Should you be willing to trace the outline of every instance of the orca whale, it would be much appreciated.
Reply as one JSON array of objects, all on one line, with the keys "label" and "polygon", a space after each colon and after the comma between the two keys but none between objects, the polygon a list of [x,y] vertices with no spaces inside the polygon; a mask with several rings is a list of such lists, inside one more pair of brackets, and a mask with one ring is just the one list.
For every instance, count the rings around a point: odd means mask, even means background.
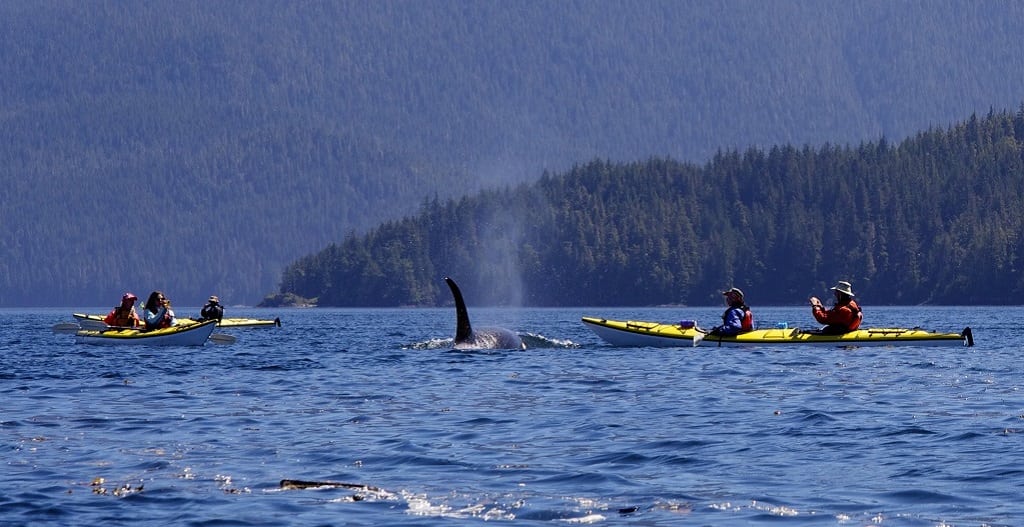
[{"label": "orca whale", "polygon": [[509,329],[497,327],[479,328],[475,330],[471,326],[466,307],[460,290],[456,283],[449,277],[444,278],[451,291],[455,302],[457,318],[456,334],[454,341],[454,349],[527,349],[519,335]]}]

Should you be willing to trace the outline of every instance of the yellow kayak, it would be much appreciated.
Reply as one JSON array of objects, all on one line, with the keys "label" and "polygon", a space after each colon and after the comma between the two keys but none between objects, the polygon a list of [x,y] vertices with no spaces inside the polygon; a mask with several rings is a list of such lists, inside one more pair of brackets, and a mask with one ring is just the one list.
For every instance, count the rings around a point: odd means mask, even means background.
[{"label": "yellow kayak", "polygon": [[211,321],[151,330],[145,330],[130,328],[88,329],[76,331],[76,342],[80,343],[110,345],[130,344],[135,345],[186,346],[203,346],[211,335],[216,326],[215,321]]},{"label": "yellow kayak", "polygon": [[871,346],[974,346],[973,335],[969,326],[959,333],[938,333],[916,328],[875,328],[861,329],[839,335],[825,334],[818,331],[795,328],[761,329],[730,337],[708,335],[697,327],[683,327],[677,324],[639,321],[619,321],[593,317],[583,317],[582,322],[596,334],[610,344],[617,346],[646,347],[732,346],[780,345],[803,344],[858,347]]},{"label": "yellow kayak", "polygon": [[[280,317],[272,320],[266,319],[238,318],[224,318],[217,323],[218,327],[226,328],[237,327],[281,327]],[[105,315],[91,314],[73,313],[73,317],[80,323],[84,321],[92,323],[104,321]],[[199,323],[199,321],[189,318],[177,318],[178,325],[186,325]]]}]

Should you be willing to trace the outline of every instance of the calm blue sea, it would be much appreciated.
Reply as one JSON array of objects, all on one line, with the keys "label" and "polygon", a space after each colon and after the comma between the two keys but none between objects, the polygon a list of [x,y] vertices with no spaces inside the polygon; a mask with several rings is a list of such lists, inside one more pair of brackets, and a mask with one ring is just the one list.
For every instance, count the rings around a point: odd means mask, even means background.
[{"label": "calm blue sea", "polygon": [[[281,317],[283,328],[219,330],[237,337],[235,344],[193,348],[105,347],[75,344],[73,336],[50,331],[76,311],[102,312],[107,308],[0,310],[0,438],[4,473],[0,481],[0,525],[262,526],[267,525],[556,525],[987,526],[1024,524],[1024,410],[1021,307],[867,307],[865,325],[955,331],[972,326],[976,347],[846,349],[818,347],[619,349],[606,345],[579,322],[580,315],[667,322],[690,318],[710,327],[722,308],[470,309],[475,326],[505,325],[528,337],[528,351],[451,351],[455,320],[452,309],[228,309],[228,316]],[[804,306],[754,309],[758,323],[810,326],[810,311]],[[282,491],[281,479],[343,482],[348,486]]]}]

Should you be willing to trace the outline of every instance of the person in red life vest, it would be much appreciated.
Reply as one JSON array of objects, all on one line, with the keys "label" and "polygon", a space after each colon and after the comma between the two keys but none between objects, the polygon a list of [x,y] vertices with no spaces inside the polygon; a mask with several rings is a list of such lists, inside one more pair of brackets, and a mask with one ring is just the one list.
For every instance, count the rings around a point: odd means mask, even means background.
[{"label": "person in red life vest", "polygon": [[813,315],[818,322],[827,325],[822,329],[822,333],[833,334],[840,334],[856,330],[861,324],[863,317],[862,310],[854,299],[854,295],[851,284],[846,281],[840,281],[831,289],[834,293],[836,302],[833,308],[826,310],[819,299],[813,296],[809,299]]},{"label": "person in red life vest", "polygon": [[140,319],[135,309],[135,303],[137,298],[132,292],[126,292],[122,297],[120,305],[111,310],[103,321],[109,326],[126,327],[137,328],[140,324]]},{"label": "person in red life vest", "polygon": [[176,325],[177,322],[173,312],[170,307],[170,302],[161,291],[153,291],[147,299],[144,311],[144,316],[146,329],[154,329],[170,327]]},{"label": "person in red life vest", "polygon": [[752,312],[749,307],[745,304],[744,293],[739,289],[734,287],[722,293],[729,307],[725,311],[722,316],[722,325],[714,327],[710,330],[709,335],[718,336],[733,336],[753,330],[753,317]]}]

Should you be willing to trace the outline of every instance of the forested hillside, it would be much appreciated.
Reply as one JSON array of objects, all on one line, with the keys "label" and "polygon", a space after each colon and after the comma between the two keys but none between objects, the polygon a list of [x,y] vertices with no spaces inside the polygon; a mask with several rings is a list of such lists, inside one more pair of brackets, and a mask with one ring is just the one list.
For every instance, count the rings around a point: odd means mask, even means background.
[{"label": "forested hillside", "polygon": [[994,113],[941,130],[933,129],[891,146],[887,141],[866,142],[855,148],[826,145],[818,148],[788,146],[721,152],[704,166],[659,159],[626,164],[595,161],[514,189],[484,192],[476,197],[426,203],[419,215],[381,226],[365,236],[354,236],[294,263],[284,272],[281,293],[319,299],[319,305],[350,306],[439,305],[451,301],[440,277],[453,275],[475,303],[537,306],[719,304],[722,289],[737,285],[747,292],[748,301],[759,304],[798,304],[840,279],[851,280],[864,304],[1016,304],[1024,291],[1022,229],[1024,202],[1024,106],[1016,113]]},{"label": "forested hillside", "polygon": [[141,294],[160,287],[180,305],[197,304],[213,292],[230,304],[252,304],[276,288],[287,263],[431,202],[536,180],[546,171],[557,175],[591,159],[609,159],[609,167],[655,157],[703,165],[717,153],[773,145],[847,145],[887,138],[894,140],[995,108],[1017,108],[1024,81],[1024,4],[1013,2],[816,2],[595,0],[520,2],[405,1],[245,2],[58,0],[0,4],[0,306],[109,304],[127,288]]}]

